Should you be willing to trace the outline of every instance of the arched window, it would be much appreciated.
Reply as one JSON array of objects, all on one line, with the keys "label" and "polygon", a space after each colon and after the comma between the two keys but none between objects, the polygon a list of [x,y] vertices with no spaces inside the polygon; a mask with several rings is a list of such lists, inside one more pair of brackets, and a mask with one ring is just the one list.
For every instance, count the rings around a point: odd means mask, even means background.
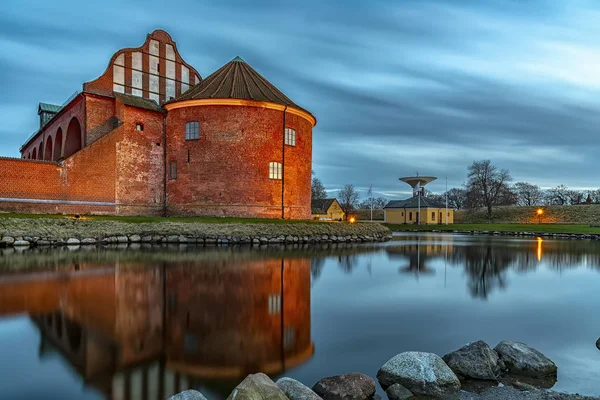
[{"label": "arched window", "polygon": [[46,140],[44,155],[44,160],[46,160],[51,161],[53,156],[52,147],[52,137],[47,137]]},{"label": "arched window", "polygon": [[39,160],[43,160],[43,150],[42,143],[40,143],[39,146],[37,154]]},{"label": "arched window", "polygon": [[37,159],[37,151],[34,147],[32,154],[32,159]]},{"label": "arched window", "polygon": [[82,148],[81,129],[79,121],[74,116],[69,123],[66,135],[64,153],[64,158],[66,158],[78,151]]},{"label": "arched window", "polygon": [[62,147],[63,139],[62,130],[63,129],[59,128],[56,134],[55,140],[54,143],[54,149],[53,160],[56,160],[55,161],[60,159],[62,155]]},{"label": "arched window", "polygon": [[199,131],[199,122],[197,121],[190,121],[186,123],[185,128],[185,140],[196,140],[200,138]]},{"label": "arched window", "polygon": [[282,178],[282,164],[277,162],[270,162],[269,165],[269,177],[270,179],[274,179],[281,180]]}]

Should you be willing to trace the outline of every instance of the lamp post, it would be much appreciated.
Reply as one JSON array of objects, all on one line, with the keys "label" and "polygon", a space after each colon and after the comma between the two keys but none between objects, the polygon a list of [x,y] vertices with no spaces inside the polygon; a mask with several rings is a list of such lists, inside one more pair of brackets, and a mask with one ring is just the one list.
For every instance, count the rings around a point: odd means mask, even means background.
[{"label": "lamp post", "polygon": [[537,211],[538,219],[538,223],[541,224],[541,221],[543,213],[543,209],[538,209]]}]

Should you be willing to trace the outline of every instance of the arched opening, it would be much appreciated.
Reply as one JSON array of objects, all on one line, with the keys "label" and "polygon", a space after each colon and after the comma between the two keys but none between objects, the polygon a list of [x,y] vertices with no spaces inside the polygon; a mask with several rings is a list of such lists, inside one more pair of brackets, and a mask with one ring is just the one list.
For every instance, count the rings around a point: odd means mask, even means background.
[{"label": "arched opening", "polygon": [[57,335],[59,339],[62,338],[62,319],[61,315],[57,312],[56,314],[55,312],[56,329]]},{"label": "arched opening", "polygon": [[65,328],[68,341],[70,348],[70,350],[76,353],[79,351],[81,345],[82,333],[82,328],[76,323],[65,320]]},{"label": "arched opening", "polygon": [[42,143],[40,143],[39,146],[37,155],[39,160],[43,160],[43,150]]},{"label": "arched opening", "polygon": [[82,148],[81,129],[78,119],[74,117],[69,123],[66,135],[64,150],[64,159],[70,156]]},{"label": "arched opening", "polygon": [[37,159],[37,151],[34,147],[32,154],[32,158],[31,156],[32,159]]},{"label": "arched opening", "polygon": [[51,161],[52,159],[53,154],[52,151],[52,137],[47,137],[46,140],[44,155],[44,160],[46,160]]},{"label": "arched opening", "polygon": [[62,130],[63,129],[59,128],[56,135],[54,142],[54,149],[53,160],[57,160],[61,158],[62,154],[62,147],[63,139]]}]

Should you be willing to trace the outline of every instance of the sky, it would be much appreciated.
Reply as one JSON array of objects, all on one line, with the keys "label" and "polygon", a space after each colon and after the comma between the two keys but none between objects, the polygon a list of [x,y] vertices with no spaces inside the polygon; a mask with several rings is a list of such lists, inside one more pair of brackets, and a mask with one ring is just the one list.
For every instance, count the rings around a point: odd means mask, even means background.
[{"label": "sky", "polygon": [[313,131],[313,169],[332,196],[345,184],[354,184],[366,198],[366,189],[372,184],[374,195],[395,199],[408,198],[411,189],[397,178],[417,174],[439,177],[426,188],[439,193],[448,188],[460,186],[466,181],[467,168],[474,160],[489,159],[500,168],[509,169],[514,181],[527,181],[545,188],[563,184],[573,189],[599,188],[600,106],[600,2],[571,0],[369,0],[314,0],[148,1],[3,0],[0,4],[0,156],[19,156],[18,147],[38,128],[37,106],[39,102],[61,104],[74,92],[103,73],[111,56],[120,48],[141,46],[148,32],[162,28],[171,34],[182,57],[205,77],[238,55],[298,104],[312,112],[319,122]]}]

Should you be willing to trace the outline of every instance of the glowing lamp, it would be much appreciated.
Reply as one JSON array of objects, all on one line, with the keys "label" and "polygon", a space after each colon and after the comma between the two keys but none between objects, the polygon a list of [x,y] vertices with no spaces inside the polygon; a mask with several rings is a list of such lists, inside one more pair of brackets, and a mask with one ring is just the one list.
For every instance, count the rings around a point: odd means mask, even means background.
[{"label": "glowing lamp", "polygon": [[542,209],[538,209],[537,212],[538,216],[539,215],[543,214],[543,210]]},{"label": "glowing lamp", "polygon": [[352,224],[356,222],[356,218],[354,217],[350,217],[349,222]]},{"label": "glowing lamp", "polygon": [[542,215],[543,213],[543,208],[542,210],[541,208],[537,210],[538,219],[538,223],[541,224]]}]

